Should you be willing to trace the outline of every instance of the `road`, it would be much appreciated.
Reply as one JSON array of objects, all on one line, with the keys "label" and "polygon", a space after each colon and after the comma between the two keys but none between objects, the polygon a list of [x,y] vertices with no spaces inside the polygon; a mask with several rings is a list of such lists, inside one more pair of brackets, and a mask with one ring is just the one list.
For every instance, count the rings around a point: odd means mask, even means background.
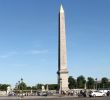
[{"label": "road", "polygon": [[110,100],[110,96],[108,97],[97,97],[93,98],[92,96],[92,98],[86,97],[87,98],[81,97],[47,97],[49,96],[45,97],[37,97],[34,96],[30,97],[19,98],[15,97],[0,97],[0,100],[22,100],[20,99],[27,100]]}]

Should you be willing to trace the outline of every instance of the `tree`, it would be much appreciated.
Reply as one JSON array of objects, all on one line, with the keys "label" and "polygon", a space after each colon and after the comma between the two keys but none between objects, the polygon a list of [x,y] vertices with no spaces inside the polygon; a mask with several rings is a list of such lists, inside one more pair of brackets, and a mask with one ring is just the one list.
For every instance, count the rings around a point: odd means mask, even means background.
[{"label": "tree", "polygon": [[32,88],[29,86],[26,87],[27,90],[31,90]]},{"label": "tree", "polygon": [[110,88],[110,82],[108,82],[108,88]]},{"label": "tree", "polygon": [[23,82],[19,84],[18,87],[20,90],[26,90],[27,88],[27,87],[26,83]]},{"label": "tree", "polygon": [[41,90],[42,89],[42,85],[44,84],[37,84],[36,88],[37,86],[37,90]]},{"label": "tree", "polygon": [[84,88],[85,86],[85,81],[86,83],[85,77],[81,75],[82,76],[77,77],[77,87],[80,88]]},{"label": "tree", "polygon": [[104,88],[108,88],[108,82],[109,84],[108,79],[109,78],[104,77],[101,79],[101,87]]},{"label": "tree", "polygon": [[95,82],[93,78],[92,77],[88,77],[87,86],[88,89],[93,89],[94,88],[94,84]]},{"label": "tree", "polygon": [[68,79],[69,85],[68,84],[69,88],[70,89],[76,88],[76,80],[71,76],[70,75]]},{"label": "tree", "polygon": [[5,91],[6,91],[8,86],[11,86],[8,84],[0,84],[0,90]]},{"label": "tree", "polygon": [[58,88],[58,84],[48,84],[49,91],[50,90],[57,90]]},{"label": "tree", "polygon": [[37,87],[36,86],[32,86],[32,90],[37,90]]}]

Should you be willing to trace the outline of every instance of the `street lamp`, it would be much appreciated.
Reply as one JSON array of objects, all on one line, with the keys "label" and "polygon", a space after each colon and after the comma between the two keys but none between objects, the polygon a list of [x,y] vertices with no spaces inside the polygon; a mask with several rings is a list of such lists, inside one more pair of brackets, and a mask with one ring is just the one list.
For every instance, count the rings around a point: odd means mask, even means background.
[{"label": "street lamp", "polygon": [[21,78],[21,82],[22,88],[22,98],[23,96],[23,78]]},{"label": "street lamp", "polygon": [[96,83],[96,91],[97,89],[97,78],[95,79]]},{"label": "street lamp", "polygon": [[104,90],[104,83],[103,85],[103,92]]},{"label": "street lamp", "polygon": [[18,81],[18,91],[20,97],[20,81]]},{"label": "street lamp", "polygon": [[18,83],[16,83],[15,87],[16,91],[18,87]]},{"label": "street lamp", "polygon": [[15,88],[17,96],[18,94],[18,83],[16,83]]}]

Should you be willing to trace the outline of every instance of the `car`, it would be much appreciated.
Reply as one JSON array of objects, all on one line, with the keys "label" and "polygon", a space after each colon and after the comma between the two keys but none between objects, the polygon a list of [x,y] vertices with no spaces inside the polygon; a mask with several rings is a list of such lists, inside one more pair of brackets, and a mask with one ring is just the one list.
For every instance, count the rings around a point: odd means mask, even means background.
[{"label": "car", "polygon": [[106,93],[99,91],[90,91],[92,92],[88,95],[91,97],[102,96],[106,96]]},{"label": "car", "polygon": [[99,90],[101,92],[107,93],[109,91],[110,91],[110,90]]},{"label": "car", "polygon": [[38,92],[37,95],[40,96],[47,96],[49,94],[46,92]]},{"label": "car", "polygon": [[9,93],[8,96],[16,96],[16,94],[14,93]]}]

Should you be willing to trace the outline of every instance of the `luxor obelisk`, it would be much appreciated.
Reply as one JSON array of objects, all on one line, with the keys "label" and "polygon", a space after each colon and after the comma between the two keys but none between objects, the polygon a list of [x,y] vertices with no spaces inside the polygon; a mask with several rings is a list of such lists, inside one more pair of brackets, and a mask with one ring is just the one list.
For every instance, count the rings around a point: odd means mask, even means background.
[{"label": "luxor obelisk", "polygon": [[58,40],[59,38],[58,43],[58,73],[57,71],[58,77],[58,81],[59,89],[60,93],[62,91],[67,91],[69,89],[68,86],[68,77],[67,62],[66,47],[66,39],[65,24],[65,18],[63,6],[61,4],[59,15],[59,33]]}]

